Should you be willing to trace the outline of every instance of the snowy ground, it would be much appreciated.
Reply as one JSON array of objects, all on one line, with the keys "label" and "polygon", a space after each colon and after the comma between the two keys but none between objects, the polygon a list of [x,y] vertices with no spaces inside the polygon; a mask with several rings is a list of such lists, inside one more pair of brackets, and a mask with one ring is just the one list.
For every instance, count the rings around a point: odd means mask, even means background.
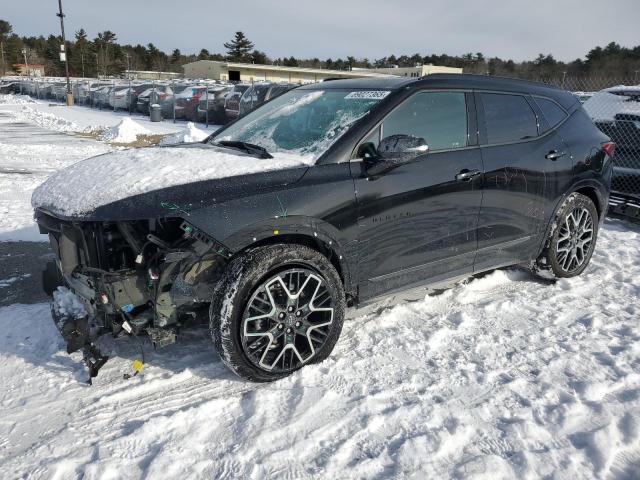
[{"label": "snowy ground", "polygon": [[[206,331],[194,330],[169,348],[155,353],[144,340],[146,366],[141,375],[125,381],[134,359],[140,358],[140,345],[133,339],[104,339],[104,349],[112,357],[92,386],[85,385],[86,374],[79,354],[67,355],[45,304],[14,304],[0,309],[0,478],[395,478],[480,478],[638,479],[640,470],[640,227],[616,220],[605,222],[592,263],[582,277],[553,283],[540,282],[526,272],[513,269],[497,271],[422,300],[349,319],[332,357],[274,384],[258,385],[238,381],[219,361]],[[14,184],[19,174],[0,174],[0,199],[4,214],[0,218],[0,232],[7,239],[31,222],[25,201],[33,185],[61,166],[112,146],[68,136],[51,135],[45,149],[32,134],[8,143],[1,134],[15,122],[3,116],[0,126],[0,170],[24,168],[40,172],[28,182]],[[16,274],[0,274],[0,293],[15,282]]]}]

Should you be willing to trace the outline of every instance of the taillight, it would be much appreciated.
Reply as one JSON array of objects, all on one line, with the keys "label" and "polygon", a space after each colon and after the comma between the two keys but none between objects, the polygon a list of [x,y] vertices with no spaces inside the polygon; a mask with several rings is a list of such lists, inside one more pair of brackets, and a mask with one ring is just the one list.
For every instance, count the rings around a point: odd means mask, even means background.
[{"label": "taillight", "polygon": [[607,142],[602,144],[602,148],[609,157],[613,157],[615,153],[616,145],[614,142]]}]

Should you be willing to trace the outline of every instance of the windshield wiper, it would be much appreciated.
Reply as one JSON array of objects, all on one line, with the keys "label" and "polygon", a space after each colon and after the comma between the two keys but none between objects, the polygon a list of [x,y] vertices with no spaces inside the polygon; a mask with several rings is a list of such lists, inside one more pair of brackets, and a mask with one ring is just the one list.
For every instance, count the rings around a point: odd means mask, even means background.
[{"label": "windshield wiper", "polygon": [[212,143],[215,145],[230,148],[237,149],[258,157],[262,159],[270,159],[274,157],[264,148],[258,145],[252,144],[247,142],[237,141],[230,141],[224,140],[222,141]]}]

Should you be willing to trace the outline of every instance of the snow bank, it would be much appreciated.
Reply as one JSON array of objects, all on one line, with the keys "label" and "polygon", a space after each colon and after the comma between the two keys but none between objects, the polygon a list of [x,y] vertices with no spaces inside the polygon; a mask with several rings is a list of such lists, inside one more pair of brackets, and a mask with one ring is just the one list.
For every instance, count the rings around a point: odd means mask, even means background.
[{"label": "snow bank", "polygon": [[117,125],[108,128],[103,131],[98,138],[100,140],[113,143],[132,143],[137,141],[139,135],[148,135],[153,133],[135,121],[128,117],[124,117]]},{"label": "snow bank", "polygon": [[210,134],[196,127],[193,122],[189,122],[184,130],[167,136],[161,140],[160,145],[171,145],[183,143],[193,143],[202,141],[210,135]]},{"label": "snow bank", "polygon": [[32,198],[33,207],[44,207],[63,216],[82,216],[101,206],[129,197],[168,187],[182,185],[198,181],[216,179],[274,170],[279,170],[309,165],[314,162],[311,158],[277,153],[273,159],[261,159],[222,152],[212,146],[195,144],[191,146],[147,148],[117,151],[77,163],[55,174],[35,191]]},{"label": "snow bank", "polygon": [[0,94],[0,104],[9,105],[18,105],[31,104],[36,103],[34,99],[27,95],[11,94]]},{"label": "snow bank", "polygon": [[92,131],[94,127],[83,127],[76,123],[53,114],[45,112],[31,106],[26,105],[20,110],[15,112],[14,114],[19,121],[29,122],[46,129],[49,130],[61,132],[75,132],[84,133]]}]

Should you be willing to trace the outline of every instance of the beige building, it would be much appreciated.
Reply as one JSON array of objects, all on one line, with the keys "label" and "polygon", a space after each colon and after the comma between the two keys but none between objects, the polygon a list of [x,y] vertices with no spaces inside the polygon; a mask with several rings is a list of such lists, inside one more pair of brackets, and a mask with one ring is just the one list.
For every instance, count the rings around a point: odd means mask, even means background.
[{"label": "beige building", "polygon": [[24,76],[37,77],[45,77],[45,66],[40,64],[14,64],[12,66],[14,71],[18,73],[18,75]]},{"label": "beige building", "polygon": [[348,71],[268,65],[220,61],[202,60],[183,65],[184,76],[188,78],[203,78],[227,81],[255,82],[260,81],[302,83],[312,83],[321,81],[327,78],[350,78],[373,77],[384,77],[390,74],[363,70]]},{"label": "beige building", "polygon": [[414,67],[391,67],[368,69],[363,69],[363,71],[406,77],[419,77],[437,73],[444,73],[459,74],[463,73],[463,69],[454,67],[438,66],[429,64],[427,65],[418,65]]},{"label": "beige building", "polygon": [[422,65],[414,67],[402,68],[354,69],[349,71],[312,68],[293,67],[220,61],[202,60],[183,65],[184,77],[197,79],[202,78],[229,81],[255,82],[260,81],[301,83],[312,83],[321,81],[328,78],[351,78],[397,76],[418,77],[435,73],[462,73],[462,69],[430,65]]},{"label": "beige building", "polygon": [[132,70],[125,70],[124,77],[129,78],[133,80],[171,80],[181,78],[184,74],[173,72],[144,71]]}]

